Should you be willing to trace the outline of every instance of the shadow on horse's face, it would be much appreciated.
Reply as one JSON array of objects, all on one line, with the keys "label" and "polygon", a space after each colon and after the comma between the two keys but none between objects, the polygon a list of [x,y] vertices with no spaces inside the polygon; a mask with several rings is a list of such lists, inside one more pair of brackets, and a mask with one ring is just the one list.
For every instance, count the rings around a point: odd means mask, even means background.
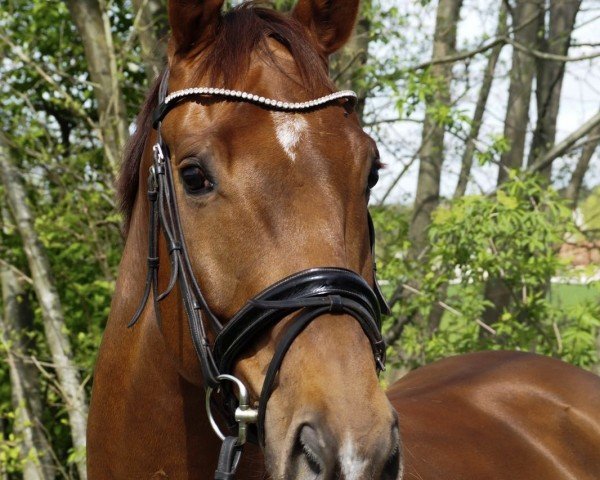
[{"label": "shadow on horse's face", "polygon": [[[169,150],[177,206],[192,267],[209,306],[219,319],[229,319],[253,296],[286,276],[314,267],[341,267],[358,273],[370,281],[373,277],[367,217],[368,192],[379,165],[375,144],[360,128],[355,113],[349,114],[340,102],[305,112],[285,112],[261,108],[256,104],[201,97],[173,108],[162,124],[162,137]],[[351,315],[319,315],[294,341],[283,361],[268,406],[265,419],[265,456],[270,475],[276,479],[397,478],[399,467],[397,419],[378,383],[371,345],[360,324]],[[325,81],[307,88],[290,40],[267,34],[261,48],[252,49],[245,73],[225,86],[269,98],[295,102],[305,101],[331,93],[332,85]],[[171,45],[169,91],[211,86],[228,75],[207,69],[198,73],[198,66],[215,54],[210,36],[190,43],[190,27],[182,18],[202,18],[199,31],[212,32],[220,14],[210,10],[210,2],[171,2],[170,13],[173,37]],[[356,6],[321,7],[321,2],[302,1],[296,10],[297,19],[313,27],[312,34],[304,34],[304,49],[311,48],[318,64],[309,67],[325,79],[325,57],[346,39],[355,19]],[[235,367],[235,375],[248,386],[253,399],[258,399],[269,363],[279,344],[297,316],[297,311],[276,324],[243,351]],[[201,383],[195,354],[191,347],[177,295],[167,299],[162,309],[162,332],[168,346],[176,354],[182,374],[195,383]],[[338,33],[323,39],[317,23],[325,17]],[[168,270],[162,271],[158,284],[166,287]],[[332,11],[347,8],[344,14]]]}]

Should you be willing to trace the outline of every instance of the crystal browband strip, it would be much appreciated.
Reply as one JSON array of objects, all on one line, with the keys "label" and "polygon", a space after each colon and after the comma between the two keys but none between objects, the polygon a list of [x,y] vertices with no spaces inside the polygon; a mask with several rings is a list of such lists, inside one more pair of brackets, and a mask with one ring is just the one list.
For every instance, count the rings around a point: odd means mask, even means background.
[{"label": "crystal browband strip", "polygon": [[310,101],[293,103],[280,101],[268,98],[242,91],[216,88],[201,87],[199,88],[190,88],[176,91],[170,94],[166,97],[165,102],[167,104],[176,99],[192,95],[215,95],[237,99],[246,100],[273,107],[286,110],[304,110],[320,106],[331,102],[335,100],[344,98],[356,100],[357,96],[355,92],[347,90],[336,92]]},{"label": "crystal browband strip", "polygon": [[226,89],[205,87],[195,87],[176,91],[170,94],[165,98],[164,102],[157,107],[154,117],[153,122],[156,128],[157,123],[161,121],[176,101],[182,98],[194,95],[211,95],[224,97],[235,100],[253,102],[270,108],[287,111],[301,111],[313,109],[327,104],[340,99],[346,99],[353,108],[357,100],[357,95],[354,91],[346,90],[337,92],[311,100],[303,102],[286,102],[273,99],[242,91]]}]

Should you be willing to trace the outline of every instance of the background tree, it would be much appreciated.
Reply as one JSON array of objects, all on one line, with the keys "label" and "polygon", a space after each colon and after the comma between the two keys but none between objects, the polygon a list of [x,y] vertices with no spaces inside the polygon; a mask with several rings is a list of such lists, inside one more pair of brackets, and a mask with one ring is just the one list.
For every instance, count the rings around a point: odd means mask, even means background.
[{"label": "background tree", "polygon": [[430,73],[435,85],[430,95],[427,95],[425,105],[425,118],[422,131],[422,141],[420,151],[419,173],[417,188],[409,234],[414,257],[421,255],[427,247],[427,229],[431,221],[432,212],[439,205],[440,197],[440,185],[444,156],[444,140],[449,111],[447,107],[451,104],[451,95],[452,63],[438,63],[439,60],[455,54],[456,45],[457,25],[462,5],[462,0],[440,0],[437,8],[435,30],[433,43],[432,62]]},{"label": "background tree", "polygon": [[[33,218],[27,204],[24,188],[16,170],[11,162],[9,150],[6,145],[0,145],[0,167],[2,180],[8,201],[8,205],[21,238],[32,276],[32,283],[42,310],[42,316],[45,336],[50,352],[69,419],[72,439],[74,447],[78,452],[84,452],[86,444],[87,402],[85,390],[81,388],[81,379],[74,363],[70,341],[64,333],[65,321],[60,298],[53,277],[49,261],[33,225]],[[78,473],[81,479],[87,478],[85,456],[80,453],[77,463]]]},{"label": "background tree", "polygon": [[106,3],[101,0],[67,0],[68,7],[83,43],[87,65],[97,101],[99,129],[101,136],[100,140],[104,147],[105,155],[116,175],[120,157],[128,137],[128,117],[125,107],[120,85],[117,65],[116,52]]},{"label": "background tree", "polygon": [[133,0],[132,2],[135,15],[133,26],[134,32],[138,39],[141,50],[141,54],[145,65],[149,81],[151,82],[159,76],[165,66],[166,52],[166,38],[168,31],[168,23],[165,4],[157,0]]},{"label": "background tree", "polygon": [[6,358],[9,372],[12,402],[14,413],[14,434],[16,439],[22,439],[22,448],[17,449],[22,462],[23,480],[49,480],[54,478],[54,469],[50,453],[51,449],[45,435],[42,421],[43,401],[40,390],[39,373],[33,364],[27,362],[28,343],[27,334],[33,327],[33,317],[24,278],[7,264],[0,266],[0,278],[2,289],[2,303],[4,307],[3,315],[0,319],[0,334],[1,348]]}]

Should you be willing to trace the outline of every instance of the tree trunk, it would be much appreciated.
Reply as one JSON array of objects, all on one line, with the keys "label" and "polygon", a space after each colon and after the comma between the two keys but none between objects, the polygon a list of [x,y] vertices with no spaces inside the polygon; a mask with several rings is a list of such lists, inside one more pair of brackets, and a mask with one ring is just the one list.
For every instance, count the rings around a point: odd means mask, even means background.
[{"label": "tree trunk", "polygon": [[[565,70],[565,62],[561,61],[538,58],[536,61],[537,65],[537,87],[536,91],[537,109],[537,121],[529,154],[528,165],[532,165],[534,161],[545,153],[554,145],[556,136],[556,126],[561,97],[562,86]],[[571,37],[575,23],[576,16],[580,8],[581,0],[551,0],[548,32],[546,36],[539,36],[539,50],[556,55],[567,56],[571,42]],[[548,163],[540,173],[550,182],[552,163]]]},{"label": "tree trunk", "polygon": [[[529,54],[514,48],[511,67],[508,105],[504,125],[504,136],[508,141],[510,149],[501,156],[501,162],[498,175],[498,184],[503,183],[508,177],[507,169],[521,168],[523,162],[532,88],[532,83],[535,71],[535,64],[534,57]],[[535,48],[539,29],[543,24],[544,5],[542,0],[518,0],[513,15],[514,35],[515,41],[531,49]]]},{"label": "tree trunk", "polygon": [[[511,148],[501,156],[498,177],[498,186],[508,179],[508,169],[522,169],[525,147],[525,142],[529,120],[529,113],[533,81],[535,70],[534,56],[514,48],[510,75],[509,96],[504,126],[504,136]],[[518,0],[513,12],[513,28],[515,41],[529,48],[533,49],[536,45],[539,28],[543,25],[544,5],[542,0]],[[490,326],[496,323],[511,299],[511,291],[500,278],[489,278],[485,287],[485,298],[493,304],[482,312],[482,321]],[[487,330],[481,329],[480,336],[488,335]]]},{"label": "tree trunk", "polygon": [[152,83],[159,75],[165,67],[166,59],[166,36],[168,32],[168,24],[165,3],[157,0],[133,0],[133,6],[135,14],[134,26],[141,48],[143,60],[146,66],[149,83]]},{"label": "tree trunk", "polygon": [[[441,63],[432,65],[430,72],[436,81],[436,91],[426,102],[426,113],[422,135],[422,141],[418,182],[413,214],[409,232],[409,238],[411,242],[412,254],[415,257],[419,256],[427,246],[427,230],[430,224],[432,212],[439,205],[439,197],[441,174],[444,156],[444,144],[445,126],[437,121],[431,111],[441,104],[450,105],[450,90],[452,74],[452,63]],[[463,0],[440,0],[437,9],[432,61],[450,56],[455,53],[457,24]]]},{"label": "tree trunk", "polygon": [[[420,161],[417,190],[409,232],[411,247],[410,255],[415,259],[423,256],[428,246],[427,232],[431,222],[431,215],[439,203],[441,175],[444,158],[444,141],[446,126],[437,120],[433,111],[440,105],[450,105],[451,101],[450,94],[453,64],[449,62],[433,64],[429,71],[436,82],[436,91],[426,102],[426,111],[422,133],[422,140],[419,157]],[[451,56],[455,53],[457,25],[463,0],[440,0],[437,8],[432,61]],[[431,333],[438,327],[442,314],[436,303],[433,307],[428,323],[428,329]]]},{"label": "tree trunk", "polygon": [[73,446],[79,459],[76,463],[79,476],[82,480],[87,479],[85,456],[86,440],[87,406],[85,390],[81,385],[79,374],[72,360],[71,346],[65,332],[65,323],[60,300],[53,280],[49,263],[46,253],[34,229],[34,223],[21,179],[9,156],[9,151],[6,145],[0,143],[0,173],[7,197],[9,208],[15,221],[17,230],[22,240],[32,277],[34,287],[41,309],[46,341],[49,348],[70,423]]},{"label": "tree trunk", "polygon": [[[0,440],[6,439],[8,435],[8,433],[6,430],[6,422],[2,419],[0,417]],[[9,480],[8,475],[4,462],[0,462],[0,480]]]},{"label": "tree trunk", "polygon": [[97,102],[100,128],[105,154],[113,172],[116,176],[122,150],[128,138],[128,121],[123,96],[120,88],[112,34],[108,16],[103,0],[65,0],[83,43],[87,63]]},{"label": "tree trunk", "polygon": [[537,172],[541,171],[550,164],[557,158],[566,153],[576,145],[576,143],[596,129],[600,124],[600,110],[579,126],[572,132],[559,142],[555,144],[545,153],[534,161],[527,169],[532,172]]},{"label": "tree trunk", "polygon": [[600,143],[600,125],[598,125],[588,134],[588,140],[583,149],[565,192],[565,197],[569,202],[573,209],[577,208],[580,192],[584,177],[588,169],[592,157],[597,148]]},{"label": "tree trunk", "polygon": [[55,476],[50,451],[50,446],[44,434],[41,422],[42,408],[43,403],[40,395],[39,376],[35,368],[24,361],[28,351],[24,333],[32,328],[32,312],[23,283],[11,269],[5,266],[0,266],[0,281],[2,285],[2,301],[4,312],[0,319],[0,338],[5,347],[10,380],[12,403],[15,414],[14,427],[16,437],[22,441],[20,451],[23,464],[23,480],[52,480]]},{"label": "tree trunk", "polygon": [[[469,180],[477,141],[485,112],[494,77],[497,62],[504,44],[499,42],[490,52],[487,59],[487,63],[482,81],[470,130],[466,142],[466,146],[462,157],[461,168],[457,185],[454,194],[455,199],[464,196]],[[496,36],[499,37],[505,36],[507,32],[507,11],[505,2],[502,1],[499,14]]]},{"label": "tree trunk", "polygon": [[331,58],[330,67],[330,73],[336,84],[341,89],[347,89],[355,91],[358,95],[358,99],[356,107],[356,111],[362,123],[366,99],[369,92],[367,86],[361,80],[363,76],[362,71],[368,60],[368,53],[371,29],[371,23],[368,16],[364,12],[369,12],[372,8],[372,0],[364,0],[361,5],[361,14],[357,23],[354,34],[349,41],[340,52]]}]

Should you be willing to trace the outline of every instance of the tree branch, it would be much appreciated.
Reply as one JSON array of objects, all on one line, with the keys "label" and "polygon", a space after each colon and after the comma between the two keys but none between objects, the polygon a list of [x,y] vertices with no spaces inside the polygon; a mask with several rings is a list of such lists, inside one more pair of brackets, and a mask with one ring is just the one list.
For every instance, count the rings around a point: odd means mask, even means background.
[{"label": "tree branch", "polygon": [[599,57],[600,57],[600,52],[597,51],[590,54],[575,56],[559,55],[541,51],[536,49],[530,48],[505,36],[504,41],[520,51],[536,58],[561,62],[575,62],[593,59]]},{"label": "tree branch", "polygon": [[567,62],[575,62],[594,59],[600,57],[600,50],[589,54],[577,56],[566,56],[553,54],[530,48],[514,40],[507,36],[501,36],[473,50],[453,55],[427,61],[407,69],[407,71],[419,71],[430,67],[434,65],[450,63],[468,59],[485,52],[497,46],[501,45],[510,44],[516,49],[522,52],[537,58],[556,61]]},{"label": "tree branch", "polygon": [[600,110],[598,112],[577,129],[560,142],[554,145],[550,150],[535,161],[527,170],[533,172],[538,172],[542,170],[552,163],[557,158],[570,150],[573,145],[597,126],[600,125]]}]

